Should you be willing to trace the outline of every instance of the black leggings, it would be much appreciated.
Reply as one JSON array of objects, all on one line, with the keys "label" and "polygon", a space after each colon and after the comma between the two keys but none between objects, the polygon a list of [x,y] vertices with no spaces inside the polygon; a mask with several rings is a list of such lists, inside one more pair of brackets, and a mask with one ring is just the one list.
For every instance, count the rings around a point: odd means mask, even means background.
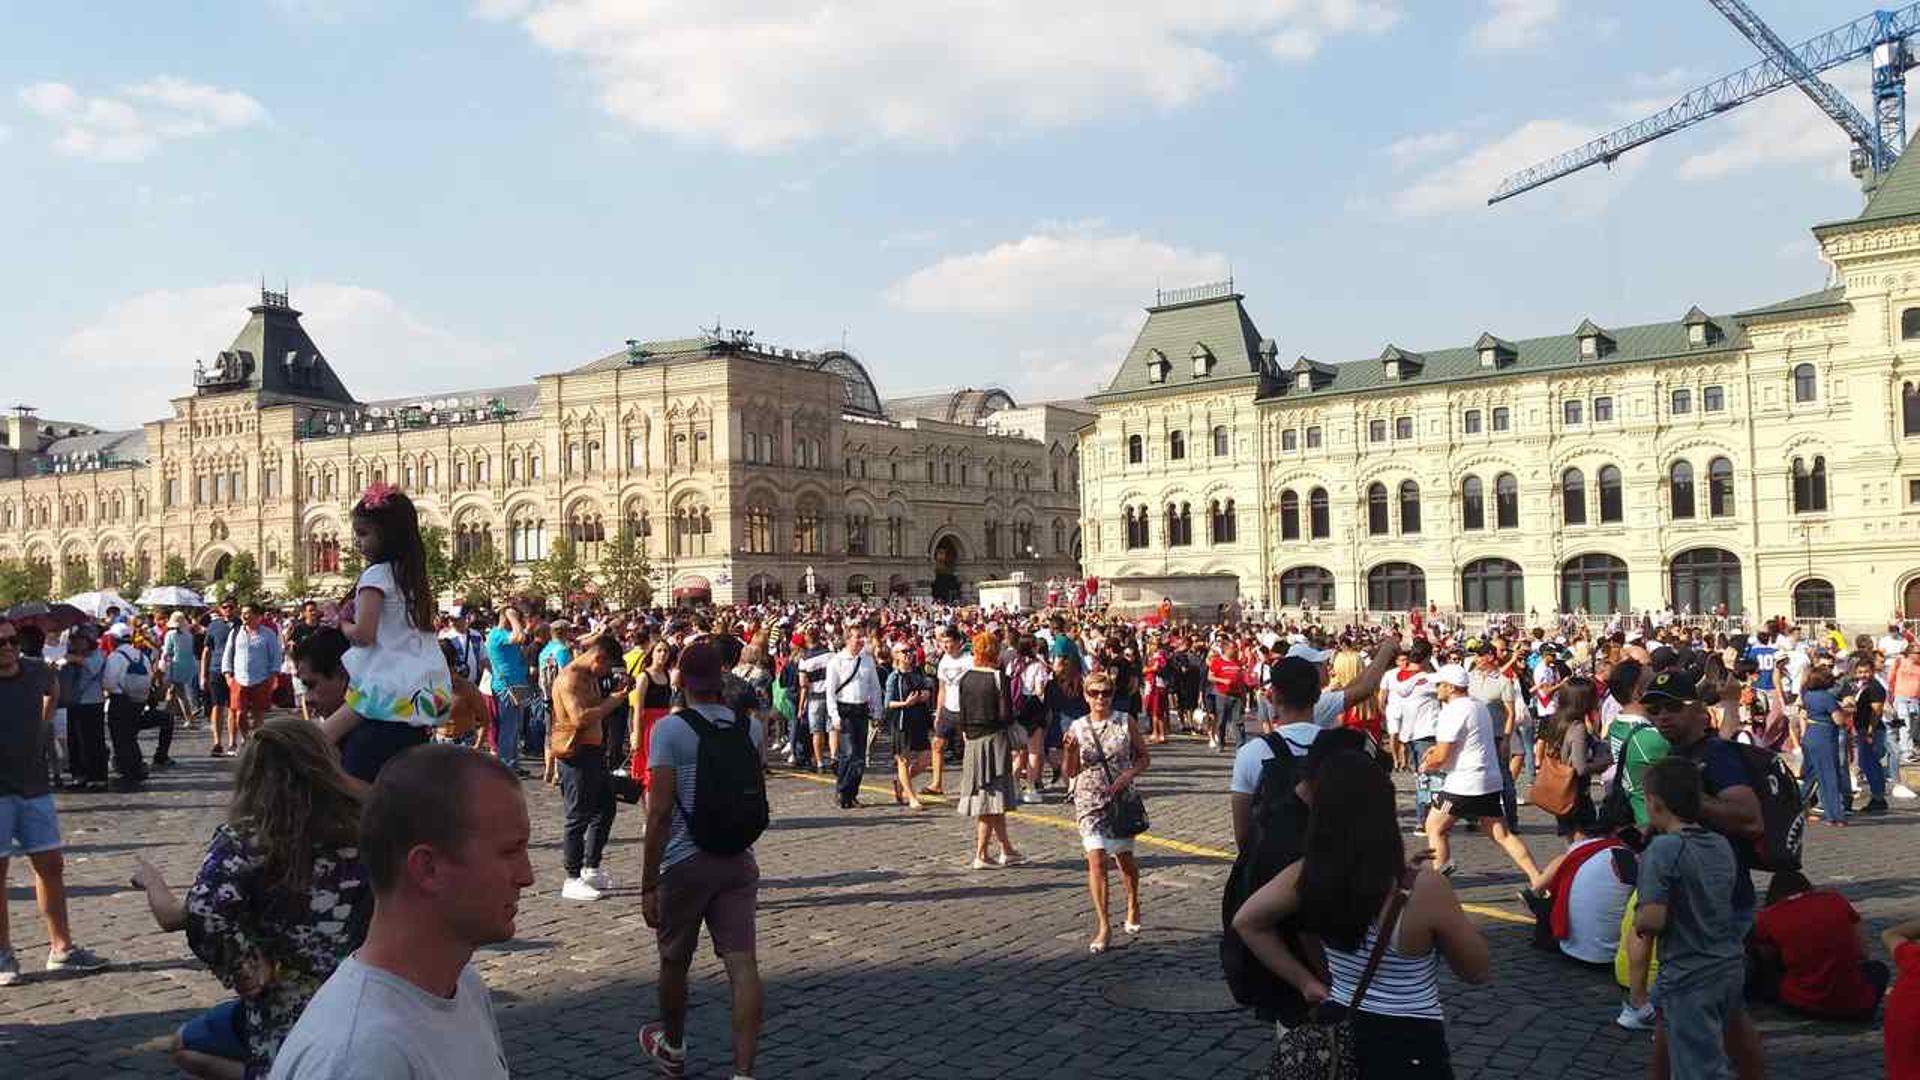
[{"label": "black leggings", "polygon": [[1378,1015],[1362,1011],[1352,1016],[1359,1076],[1364,1080],[1451,1080],[1453,1075],[1443,1021]]}]

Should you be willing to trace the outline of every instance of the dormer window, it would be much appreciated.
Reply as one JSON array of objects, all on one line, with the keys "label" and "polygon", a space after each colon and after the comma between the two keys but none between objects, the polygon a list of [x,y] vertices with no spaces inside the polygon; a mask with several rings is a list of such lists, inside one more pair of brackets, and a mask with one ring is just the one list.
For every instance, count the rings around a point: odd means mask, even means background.
[{"label": "dormer window", "polygon": [[1311,376],[1311,372],[1302,370],[1298,372],[1295,377],[1295,386],[1297,390],[1307,391],[1312,389]]},{"label": "dormer window", "polygon": [[1151,349],[1146,358],[1148,380],[1153,383],[1164,383],[1170,370],[1170,362],[1162,351],[1158,349]]},{"label": "dormer window", "polygon": [[1510,365],[1517,357],[1517,350],[1514,345],[1489,333],[1483,333],[1475,346],[1478,353],[1481,369],[1492,370]]},{"label": "dormer window", "polygon": [[1717,343],[1722,336],[1719,326],[1697,306],[1691,308],[1683,318],[1683,324],[1687,328],[1689,347],[1699,347]]},{"label": "dormer window", "polygon": [[1192,372],[1195,377],[1205,377],[1210,375],[1214,362],[1214,355],[1203,343],[1196,343],[1190,353],[1190,358],[1192,362]]},{"label": "dormer window", "polygon": [[1294,361],[1289,370],[1293,379],[1293,386],[1299,391],[1309,391],[1326,387],[1334,380],[1335,372],[1329,366],[1318,363],[1303,355]]},{"label": "dormer window", "polygon": [[1386,347],[1381,356],[1385,371],[1385,377],[1390,381],[1401,381],[1416,376],[1420,372],[1425,358],[1420,354],[1408,352],[1390,344]]},{"label": "dormer window", "polygon": [[1590,320],[1584,320],[1574,333],[1578,339],[1581,358],[1590,360],[1602,358],[1612,352],[1615,346],[1614,339],[1603,329],[1599,327]]}]

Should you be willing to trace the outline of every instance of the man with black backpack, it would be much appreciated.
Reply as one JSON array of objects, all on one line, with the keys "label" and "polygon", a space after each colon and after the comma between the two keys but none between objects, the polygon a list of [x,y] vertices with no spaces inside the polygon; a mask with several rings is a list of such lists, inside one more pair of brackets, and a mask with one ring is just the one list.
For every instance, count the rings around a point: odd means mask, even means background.
[{"label": "man with black backpack", "polygon": [[752,1076],[761,1021],[762,990],[755,949],[758,870],[752,847],[768,824],[761,727],[724,704],[726,665],[717,642],[706,638],[689,643],[679,655],[678,673],[687,706],[660,719],[653,728],[648,759],[650,779],[642,888],[642,917],[656,930],[660,967],[658,990],[661,1019],[642,1028],[639,1038],[643,1049],[668,1077],[683,1076],[686,1069],[685,1035],[689,971],[703,921],[725,967],[732,993],[733,1061],[736,1080]]}]

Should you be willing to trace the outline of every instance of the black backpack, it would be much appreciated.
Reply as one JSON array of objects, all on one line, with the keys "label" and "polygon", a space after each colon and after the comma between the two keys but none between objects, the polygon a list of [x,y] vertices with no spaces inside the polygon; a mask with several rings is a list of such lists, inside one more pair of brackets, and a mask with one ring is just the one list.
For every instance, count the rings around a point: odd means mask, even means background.
[{"label": "black backpack", "polygon": [[[1294,792],[1300,768],[1291,743],[1277,731],[1263,737],[1274,755],[1263,763],[1250,808],[1247,843],[1240,852],[1226,880],[1221,909],[1223,932],[1220,949],[1222,967],[1230,990],[1238,1003],[1256,1009],[1260,1017],[1277,1019],[1292,1026],[1306,1017],[1308,1007],[1296,988],[1267,969],[1248,948],[1232,926],[1233,917],[1249,896],[1302,856],[1309,807]],[[1283,929],[1283,936],[1293,943],[1293,932]]]},{"label": "black backpack", "polygon": [[1781,755],[1758,745],[1708,738],[1697,744],[1699,751],[1689,756],[1704,766],[1703,758],[1712,744],[1717,742],[1731,749],[1739,758],[1757,798],[1762,813],[1762,833],[1753,839],[1729,838],[1743,868],[1774,872],[1797,870],[1801,867],[1806,811],[1799,782]]},{"label": "black backpack", "polygon": [[697,847],[707,853],[726,856],[745,852],[767,829],[770,815],[761,756],[753,744],[744,717],[729,725],[715,725],[696,709],[688,708],[676,713],[693,730],[698,738],[693,812],[676,802]]}]

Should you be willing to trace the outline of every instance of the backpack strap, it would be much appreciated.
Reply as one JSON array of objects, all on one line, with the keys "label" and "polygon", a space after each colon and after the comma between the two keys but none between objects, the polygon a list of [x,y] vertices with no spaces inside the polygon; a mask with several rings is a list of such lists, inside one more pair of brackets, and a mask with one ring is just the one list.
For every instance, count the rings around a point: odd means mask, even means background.
[{"label": "backpack strap", "polygon": [[1356,987],[1349,1009],[1353,1012],[1359,1012],[1368,990],[1384,958],[1384,953],[1396,932],[1398,923],[1410,896],[1410,890],[1404,874],[1396,884],[1394,894],[1377,935],[1362,976]]}]

